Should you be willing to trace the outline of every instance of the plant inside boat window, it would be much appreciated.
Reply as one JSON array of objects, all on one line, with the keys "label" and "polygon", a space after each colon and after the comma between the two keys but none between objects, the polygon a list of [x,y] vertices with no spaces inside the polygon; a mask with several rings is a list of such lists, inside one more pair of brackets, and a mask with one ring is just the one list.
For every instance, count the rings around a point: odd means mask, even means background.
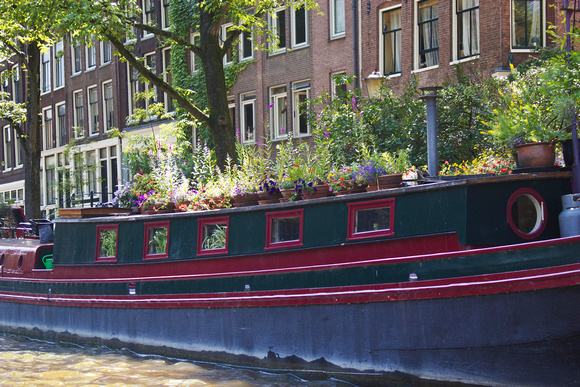
[{"label": "plant inside boat window", "polygon": [[145,223],[145,230],[144,259],[160,259],[168,257],[169,224],[169,223],[168,221],[165,222]]},{"label": "plant inside boat window", "polygon": [[530,240],[536,238],[542,233],[546,226],[547,210],[545,206],[544,201],[540,194],[535,190],[527,188],[523,188],[514,192],[508,200],[507,213],[508,224],[514,233],[522,239]]},{"label": "plant inside boat window", "polygon": [[226,254],[228,253],[228,235],[229,217],[221,217],[217,218],[198,219],[198,247],[197,255],[203,255]]},{"label": "plant inside boat window", "polygon": [[101,225],[97,227],[97,245],[96,262],[116,262],[117,251],[118,233],[118,225]]},{"label": "plant inside boat window", "polygon": [[348,204],[349,210],[347,240],[352,240],[376,237],[389,236],[394,235],[393,225],[394,221],[394,207],[395,199],[385,199],[374,201]]},{"label": "plant inside boat window", "polygon": [[266,241],[265,250],[272,249],[303,246],[302,236],[303,238],[303,209],[299,210],[286,211],[280,212],[266,213],[267,220]]}]

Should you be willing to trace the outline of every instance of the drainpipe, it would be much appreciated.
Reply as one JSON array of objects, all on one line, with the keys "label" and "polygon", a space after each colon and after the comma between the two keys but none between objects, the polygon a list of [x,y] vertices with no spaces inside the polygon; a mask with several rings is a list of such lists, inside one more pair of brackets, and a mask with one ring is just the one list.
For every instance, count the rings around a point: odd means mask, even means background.
[{"label": "drainpipe", "polygon": [[442,88],[437,86],[433,86],[431,87],[422,87],[421,90],[423,94],[420,98],[426,100],[427,136],[428,164],[428,170],[429,176],[433,178],[438,176],[438,157],[437,134],[437,122],[436,103],[436,99],[442,97],[437,94],[437,90]]},{"label": "drainpipe", "polygon": [[352,17],[353,39],[353,75],[355,76],[354,81],[354,88],[356,89],[360,87],[360,83],[358,77],[359,72],[358,53],[358,34],[357,11],[357,0],[352,0]]}]

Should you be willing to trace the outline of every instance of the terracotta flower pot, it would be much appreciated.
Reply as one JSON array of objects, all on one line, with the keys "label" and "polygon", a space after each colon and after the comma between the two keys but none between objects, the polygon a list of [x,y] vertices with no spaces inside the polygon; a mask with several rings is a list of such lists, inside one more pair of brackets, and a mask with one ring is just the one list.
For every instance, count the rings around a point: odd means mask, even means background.
[{"label": "terracotta flower pot", "polygon": [[368,192],[373,191],[400,187],[402,180],[402,174],[392,174],[388,175],[384,175],[380,176],[367,187],[366,189]]},{"label": "terracotta flower pot", "polygon": [[233,198],[233,203],[234,207],[238,207],[247,206],[257,205],[259,197],[257,193],[246,193],[243,195],[234,195]]},{"label": "terracotta flower pot", "polygon": [[324,185],[325,184],[319,184],[314,186],[315,190],[312,192],[304,192],[301,197],[305,200],[306,200],[324,197],[331,196],[332,194],[329,187]]}]

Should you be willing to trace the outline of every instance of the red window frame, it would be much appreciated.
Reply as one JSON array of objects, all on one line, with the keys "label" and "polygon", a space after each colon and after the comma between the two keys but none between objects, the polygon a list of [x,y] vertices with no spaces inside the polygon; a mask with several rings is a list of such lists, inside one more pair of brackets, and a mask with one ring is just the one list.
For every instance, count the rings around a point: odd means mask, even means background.
[{"label": "red window frame", "polygon": [[[105,262],[112,263],[117,262],[118,240],[119,235],[118,228],[118,224],[112,225],[97,225],[96,251],[95,254],[95,262]],[[115,252],[114,256],[110,257],[103,257],[99,256],[101,243],[101,231],[114,230],[116,231],[116,237]]]},{"label": "red window frame", "polygon": [[[229,216],[225,216],[223,217],[219,217],[198,219],[197,246],[197,256],[206,256],[228,254],[229,232]],[[202,249],[203,239],[203,231],[204,225],[211,224],[222,224],[225,223],[226,227],[226,236],[225,247],[217,249],[205,250]]]},{"label": "red window frame", "polygon": [[[143,260],[148,260],[167,259],[168,257],[169,244],[170,232],[170,221],[163,221],[161,222],[155,222],[145,223],[144,237],[143,256]],[[149,230],[152,228],[162,228],[167,227],[167,238],[166,249],[165,253],[155,254],[148,254]]]},{"label": "red window frame", "polygon": [[[348,221],[347,240],[357,240],[370,238],[390,236],[394,235],[395,200],[393,197],[389,199],[386,199],[354,203],[348,203]],[[389,229],[361,232],[355,232],[355,219],[357,211],[382,208],[387,206],[390,210],[389,219]]]},{"label": "red window frame", "polygon": [[[506,211],[508,224],[514,233],[519,237],[526,240],[533,240],[541,235],[546,227],[548,214],[544,199],[542,197],[538,192],[530,188],[520,188],[513,193],[509,198]],[[540,206],[540,224],[537,229],[529,233],[525,233],[519,230],[514,221],[512,215],[513,206],[517,198],[523,195],[528,195],[534,198]]]},{"label": "red window frame", "polygon": [[[285,211],[277,212],[272,212],[266,213],[266,237],[265,250],[269,250],[285,248],[298,247],[303,246],[303,227],[304,209],[298,209],[296,210]],[[294,217],[299,217],[299,239],[297,240],[278,242],[271,242],[272,234],[272,220],[282,218],[292,218]]]}]

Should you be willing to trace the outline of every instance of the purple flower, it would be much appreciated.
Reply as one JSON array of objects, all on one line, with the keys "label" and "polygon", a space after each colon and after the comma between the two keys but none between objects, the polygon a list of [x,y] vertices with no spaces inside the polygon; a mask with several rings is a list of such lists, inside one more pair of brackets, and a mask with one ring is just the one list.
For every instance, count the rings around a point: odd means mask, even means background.
[{"label": "purple flower", "polygon": [[284,134],[285,132],[285,130],[283,126],[281,126],[281,133]]},{"label": "purple flower", "polygon": [[328,138],[329,138],[329,132],[327,131],[325,131],[325,137]]},{"label": "purple flower", "polygon": [[357,108],[356,103],[356,98],[354,97],[352,97],[352,101],[350,102],[352,102],[353,110],[354,111],[356,112]]},{"label": "purple flower", "polygon": [[274,103],[272,103],[268,105],[268,108],[272,108],[274,105]]},{"label": "purple flower", "polygon": [[236,137],[239,137],[240,136],[240,132],[239,128],[236,128]]}]

